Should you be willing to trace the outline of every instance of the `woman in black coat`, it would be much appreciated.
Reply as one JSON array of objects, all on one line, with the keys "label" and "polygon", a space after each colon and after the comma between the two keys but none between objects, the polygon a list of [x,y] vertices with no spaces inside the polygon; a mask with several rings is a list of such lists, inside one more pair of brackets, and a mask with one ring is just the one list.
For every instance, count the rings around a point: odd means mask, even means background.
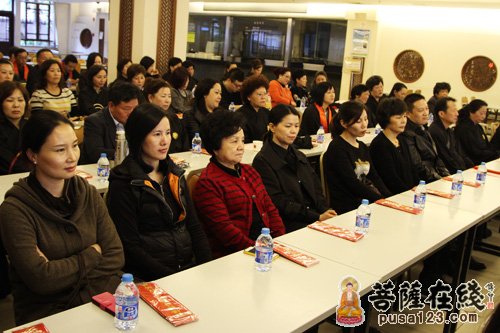
[{"label": "woman in black coat", "polygon": [[109,181],[109,189],[107,201],[109,212],[115,224],[123,244],[125,255],[125,271],[132,273],[140,279],[148,281],[160,278],[211,260],[211,253],[206,235],[196,216],[187,187],[183,170],[175,165],[167,155],[170,143],[170,124],[164,112],[156,106],[146,103],[136,108],[131,114],[125,127],[130,153],[120,165],[112,169]]},{"label": "woman in black coat", "polygon": [[81,85],[78,97],[79,115],[82,116],[87,116],[101,110],[108,105],[107,71],[105,67],[101,65],[94,65],[86,71],[86,80]]},{"label": "woman in black coat", "polygon": [[266,98],[269,85],[267,79],[263,76],[258,76],[254,75],[246,79],[243,83],[241,90],[243,105],[237,112],[241,113],[245,120],[243,128],[245,139],[245,143],[250,143],[254,140],[262,140],[266,133],[269,121],[269,111],[266,107]]},{"label": "woman in black coat", "polygon": [[367,199],[371,202],[392,195],[378,174],[371,159],[368,148],[364,143],[356,139],[365,135],[368,124],[368,117],[364,104],[353,101],[343,103],[333,123],[333,132],[334,136],[324,156],[324,168],[330,199],[330,205],[340,214],[356,209],[360,204],[362,199]]},{"label": "woman in black coat", "polygon": [[304,111],[300,127],[300,135],[315,135],[320,127],[323,126],[325,133],[329,133],[332,120],[337,112],[336,107],[332,105],[335,99],[335,91],[333,85],[329,82],[321,82],[313,88],[311,92],[312,102]]},{"label": "woman in black coat", "polygon": [[369,147],[371,157],[374,165],[384,183],[393,194],[401,193],[410,189],[419,182],[417,174],[411,163],[410,155],[406,141],[399,139],[399,135],[404,131],[407,121],[406,115],[407,107],[403,100],[392,97],[383,100],[380,104],[377,113],[377,120],[383,131],[374,138]]},{"label": "woman in black coat", "polygon": [[487,103],[479,99],[475,99],[459,111],[459,116],[455,132],[458,140],[462,146],[467,156],[477,165],[483,162],[487,162],[497,158],[500,156],[500,152],[495,149],[489,142],[487,137],[483,129],[479,123],[483,122],[487,114]]},{"label": "woman in black coat", "polygon": [[278,210],[288,232],[294,231],[318,220],[323,221],[336,215],[335,211],[329,208],[326,200],[322,193],[318,178],[304,154],[296,149],[292,144],[298,135],[300,119],[299,114],[293,107],[280,104],[271,110],[269,116],[269,131],[262,149],[254,159],[252,165],[260,174],[267,191]]}]

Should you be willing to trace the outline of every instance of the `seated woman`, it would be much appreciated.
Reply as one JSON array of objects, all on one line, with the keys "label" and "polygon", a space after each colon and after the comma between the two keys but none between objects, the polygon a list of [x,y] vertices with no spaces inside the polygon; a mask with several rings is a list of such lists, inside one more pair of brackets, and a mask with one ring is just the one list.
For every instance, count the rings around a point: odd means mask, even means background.
[{"label": "seated woman", "polygon": [[94,65],[86,71],[87,75],[87,79],[85,81],[85,85],[80,86],[80,92],[78,96],[79,115],[86,116],[101,110],[108,105],[107,72],[106,68],[101,65]]},{"label": "seated woman", "polygon": [[34,170],[28,177],[16,182],[6,195],[0,209],[0,229],[4,245],[10,260],[11,270],[11,280],[15,298],[14,307],[17,326],[91,301],[92,296],[107,291],[112,293],[120,282],[120,270],[124,263],[123,249],[115,228],[108,214],[104,201],[95,188],[82,178],[76,175],[77,162],[80,154],[76,135],[70,121],[55,111],[46,111],[33,114],[22,129],[22,151],[35,166]]},{"label": "seated woman", "polygon": [[389,97],[392,97],[397,98],[403,101],[404,101],[405,98],[407,94],[407,86],[404,84],[400,82],[398,82],[394,84],[389,95]]},{"label": "seated woman", "polygon": [[296,106],[296,104],[293,99],[292,94],[288,86],[290,82],[291,78],[291,69],[284,67],[280,67],[275,69],[274,73],[277,79],[271,81],[269,85],[269,93],[271,100],[272,108],[279,104],[282,104]]},{"label": "seated woman", "polygon": [[115,83],[120,82],[127,81],[127,73],[128,67],[133,64],[132,63],[131,59],[128,58],[124,58],[119,61],[117,65],[117,76],[115,80],[109,84],[109,88],[111,88]]},{"label": "seated woman", "polygon": [[[258,76],[263,75],[263,71],[264,65],[262,61],[260,59],[256,58],[256,59],[251,60],[250,65],[250,69],[247,75],[248,77],[253,76]],[[228,72],[233,68],[226,68],[226,72]],[[237,68],[237,63],[235,67],[234,65],[234,68]]]},{"label": "seated woman", "polygon": [[243,104],[243,106],[236,111],[241,113],[245,119],[245,125],[244,123],[243,128],[245,139],[245,143],[250,143],[254,140],[263,140],[264,136],[267,132],[267,128],[269,121],[269,111],[266,107],[266,97],[269,84],[267,80],[264,76],[257,76],[253,75],[245,80],[241,88],[241,93]]},{"label": "seated woman", "polygon": [[460,110],[457,124],[455,129],[455,133],[459,142],[464,150],[465,154],[477,165],[483,162],[487,162],[497,158],[500,156],[500,151],[491,145],[483,129],[479,123],[483,122],[485,120],[487,113],[487,103],[479,99],[475,99]]},{"label": "seated woman", "polygon": [[127,73],[127,81],[131,83],[142,91],[144,88],[146,72],[146,70],[142,65],[138,64],[133,64],[128,68]]},{"label": "seated woman", "polygon": [[323,82],[329,82],[327,74],[325,71],[317,71],[314,76],[313,81],[311,88],[312,89],[313,89],[319,84]]},{"label": "seated woman", "polygon": [[364,105],[353,100],[342,104],[338,113],[333,122],[333,139],[324,155],[324,167],[327,185],[330,196],[330,205],[337,213],[341,214],[357,208],[363,199],[367,199],[371,202],[391,195],[375,169],[371,160],[368,147],[362,142],[356,139],[365,135],[368,123],[367,113]]},{"label": "seated woman", "polygon": [[329,133],[333,117],[336,115],[337,111],[332,105],[335,99],[335,91],[333,85],[328,82],[322,82],[315,86],[311,93],[312,98],[312,102],[305,110],[303,114],[300,131],[300,135],[312,135],[316,134],[321,125],[326,133]]},{"label": "seated woman", "polygon": [[13,81],[14,79],[14,67],[12,63],[8,60],[3,58],[0,58],[0,83],[7,81]]},{"label": "seated woman", "polygon": [[25,163],[25,159],[20,158],[20,132],[25,123],[28,116],[28,93],[22,84],[18,82],[7,81],[0,84],[0,106],[1,110],[0,115],[0,175],[30,171],[32,169],[31,164]]},{"label": "seated woman", "polygon": [[291,89],[291,92],[297,106],[301,106],[301,102],[304,101],[304,106],[307,106],[309,104],[310,94],[307,88],[307,75],[303,69],[297,69],[292,73],[293,85]]},{"label": "seated woman", "polygon": [[[104,65],[103,58],[101,54],[96,52],[92,52],[87,56],[86,63],[86,69],[81,70],[80,75],[79,85],[80,85],[84,86],[90,84],[86,82],[88,77],[87,72],[92,66],[97,65]],[[120,73],[120,71],[117,72]]]},{"label": "seated woman", "polygon": [[195,91],[192,111],[185,114],[185,124],[189,139],[189,143],[194,138],[195,134],[200,132],[200,127],[206,117],[217,109],[221,100],[222,96],[221,94],[222,90],[220,83],[210,78],[200,80]]},{"label": "seated woman", "polygon": [[187,132],[180,118],[171,108],[171,87],[167,82],[162,79],[148,79],[145,84],[144,93],[146,95],[149,102],[161,108],[161,109],[168,117],[170,122],[171,136],[172,140],[169,149],[169,153],[176,153],[190,150],[191,146],[188,140]]},{"label": "seated woman", "polygon": [[78,108],[76,99],[70,89],[64,87],[63,73],[61,65],[58,60],[50,59],[42,63],[39,68],[41,81],[38,89],[33,92],[30,101],[31,112],[35,113],[42,110],[49,110],[56,111],[67,117],[70,115],[78,115]]},{"label": "seated woman", "polygon": [[146,70],[146,78],[160,78],[160,75],[158,70],[156,67],[155,60],[149,56],[145,56],[141,58],[140,63]]},{"label": "seated woman", "polygon": [[256,238],[260,235],[262,227],[267,227],[271,229],[271,235],[275,237],[285,233],[285,228],[277,210],[266,191],[260,176],[251,166],[240,163],[244,152],[244,134],[242,128],[242,119],[239,113],[221,110],[207,116],[201,127],[201,137],[207,150],[212,156],[209,164],[203,171],[196,185],[193,196],[197,210],[207,232],[214,256],[218,257],[244,249],[255,244]]},{"label": "seated woman", "polygon": [[125,126],[125,130],[130,152],[120,165],[112,169],[109,179],[108,208],[124,246],[125,258],[125,270],[146,281],[154,280],[169,275],[210,260],[211,254],[206,236],[197,218],[192,205],[184,176],[184,171],[173,163],[168,156],[169,146],[171,141],[169,120],[163,111],[153,104],[145,103],[135,108]]},{"label": "seated woman", "polygon": [[189,84],[189,73],[186,68],[181,66],[175,69],[174,70],[169,77],[169,82],[172,86],[171,92],[172,98],[171,106],[173,110],[176,114],[182,118],[188,112],[192,111],[193,107],[193,94],[190,90],[186,90]]},{"label": "seated woman", "polygon": [[323,221],[336,215],[335,211],[328,208],[327,202],[322,193],[319,180],[304,154],[295,148],[292,144],[298,135],[300,119],[298,111],[292,107],[280,104],[270,111],[269,130],[262,149],[254,158],[252,165],[260,175],[268,193],[278,210],[288,232],[296,230],[316,221]]},{"label": "seated woman", "polygon": [[376,136],[371,143],[369,148],[371,157],[375,168],[378,172],[382,180],[387,187],[393,194],[397,194],[409,190],[419,182],[417,171],[412,166],[408,147],[405,140],[399,140],[398,137],[405,129],[407,121],[406,115],[407,109],[406,103],[399,99],[392,97],[383,100],[380,104],[377,113],[377,120],[379,124],[383,129],[382,133]]}]

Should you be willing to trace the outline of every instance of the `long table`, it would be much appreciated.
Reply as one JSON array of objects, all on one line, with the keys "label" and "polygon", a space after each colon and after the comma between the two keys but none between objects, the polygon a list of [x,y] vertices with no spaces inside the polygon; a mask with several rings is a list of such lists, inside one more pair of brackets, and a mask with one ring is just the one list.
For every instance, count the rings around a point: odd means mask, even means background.
[{"label": "long table", "polygon": [[[370,274],[353,269],[347,266],[324,259],[318,264],[309,268],[305,268],[282,258],[275,259],[271,271],[264,273],[255,271],[253,257],[238,252],[194,268],[161,279],[157,281],[160,286],[179,300],[200,318],[197,322],[175,328],[142,301],[139,307],[139,324],[134,332],[273,332],[300,332],[334,314],[340,298],[339,284],[348,275],[354,275],[361,286],[361,292],[366,293],[377,278]],[[87,304],[34,322],[43,322],[51,332],[71,332],[75,333],[100,332],[116,332],[113,326],[113,317],[92,304]]]},{"label": "long table", "polygon": [[[272,270],[267,273],[255,272],[252,258],[239,252],[182,272],[158,280],[158,284],[183,303],[201,318],[198,322],[176,328],[175,331],[196,332],[252,332],[262,330],[280,332],[299,332],[321,321],[334,313],[339,301],[339,282],[348,275],[356,276],[361,285],[360,294],[368,293],[373,282],[389,279],[459,235],[463,246],[459,267],[454,278],[453,286],[464,281],[469,261],[475,226],[499,211],[500,207],[497,194],[500,183],[496,176],[488,175],[486,184],[480,188],[464,187],[461,198],[443,199],[428,195],[425,211],[419,215],[414,215],[371,203],[372,215],[371,226],[365,238],[356,243],[337,238],[306,228],[281,236],[278,240],[319,258],[321,263],[309,268],[304,268],[281,258],[274,262]],[[90,303],[40,320],[53,332],[78,331],[114,332],[112,317]],[[154,332],[175,329],[142,302],[140,322],[137,332]],[[353,228],[356,213],[352,211],[330,219],[326,222],[348,228]],[[388,199],[411,206],[413,193],[405,192]],[[452,183],[442,180],[431,183],[427,187],[449,192]],[[192,167],[206,163],[206,155],[193,156],[189,153],[192,158]],[[468,170],[463,173],[468,181],[475,175],[475,170]],[[455,331],[455,325],[446,325],[444,331],[451,332]],[[488,165],[492,168],[500,164],[500,159]]]}]

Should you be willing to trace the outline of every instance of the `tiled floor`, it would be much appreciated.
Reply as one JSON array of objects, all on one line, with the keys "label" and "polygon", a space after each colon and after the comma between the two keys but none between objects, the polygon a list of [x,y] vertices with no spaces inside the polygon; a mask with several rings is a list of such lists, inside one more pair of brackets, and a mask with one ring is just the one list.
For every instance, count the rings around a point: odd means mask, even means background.
[{"label": "tiled floor", "polygon": [[[481,272],[469,271],[467,280],[476,279],[482,287],[489,281],[494,283],[497,289],[495,297],[495,308],[500,302],[500,258],[481,252],[474,251],[473,255],[480,261],[485,263],[488,268]],[[375,324],[371,325],[377,328],[384,333],[435,333],[442,332],[443,325],[393,325],[387,324],[383,326],[379,327]],[[6,299],[0,300],[0,331],[10,328],[14,326],[14,320],[12,306],[12,296],[8,296]],[[482,332],[482,327],[489,316],[492,312],[490,309],[479,313],[479,323],[471,324],[462,324],[458,326],[457,333],[477,333]],[[493,236],[488,239],[489,243],[500,245],[500,235],[498,232],[500,225],[500,216],[496,216],[498,218],[488,223],[489,229],[493,231]],[[329,323],[324,323],[320,326],[319,333],[340,333],[343,331],[338,327]],[[416,278],[420,269],[418,264],[412,270],[412,276]],[[371,323],[376,323],[376,313],[373,313]]]}]

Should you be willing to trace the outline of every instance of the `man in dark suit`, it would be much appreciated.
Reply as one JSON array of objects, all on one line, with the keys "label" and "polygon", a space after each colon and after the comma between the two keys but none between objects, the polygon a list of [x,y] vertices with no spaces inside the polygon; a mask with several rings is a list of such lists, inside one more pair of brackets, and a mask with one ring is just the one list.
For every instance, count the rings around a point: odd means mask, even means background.
[{"label": "man in dark suit", "polygon": [[27,79],[27,83],[26,87],[30,95],[32,94],[34,90],[38,89],[38,86],[41,79],[39,69],[43,62],[47,60],[52,59],[54,56],[51,50],[46,48],[42,48],[36,53],[37,63],[29,72]]},{"label": "man in dark suit", "polygon": [[124,130],[124,126],[130,114],[139,103],[141,92],[138,88],[127,82],[120,82],[112,86],[109,91],[109,99],[108,106],[101,111],[95,113],[87,117],[84,124],[84,135],[83,146],[80,160],[80,164],[85,164],[96,163],[99,158],[101,153],[106,153],[109,160],[114,160],[115,156],[116,142],[116,130]]}]

